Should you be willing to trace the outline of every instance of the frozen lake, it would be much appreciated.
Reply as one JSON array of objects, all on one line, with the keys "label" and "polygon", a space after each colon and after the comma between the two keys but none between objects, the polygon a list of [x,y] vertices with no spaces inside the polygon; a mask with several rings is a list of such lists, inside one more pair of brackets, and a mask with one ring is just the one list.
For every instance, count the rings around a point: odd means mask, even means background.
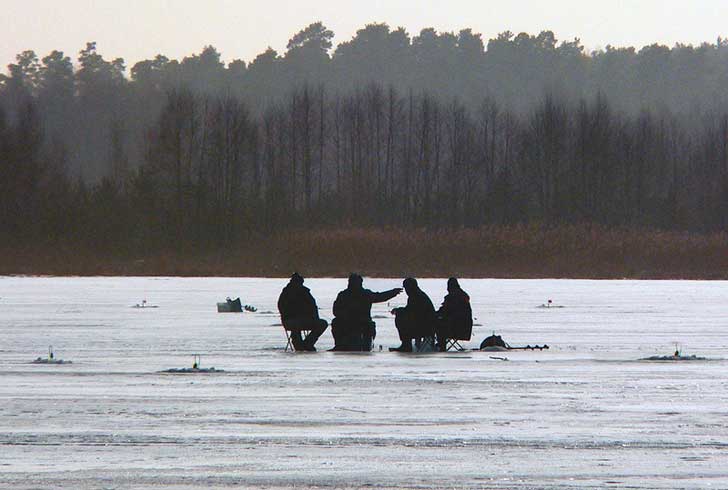
[{"label": "frozen lake", "polygon": [[[657,281],[461,280],[462,287],[471,294],[476,325],[471,348],[494,330],[512,345],[546,343],[552,348],[543,352],[403,354],[385,352],[399,343],[389,309],[405,302],[404,294],[372,310],[379,329],[373,354],[325,353],[334,343],[328,330],[318,343],[319,353],[284,353],[285,337],[275,307],[284,280],[236,278],[44,278],[0,277],[0,488],[222,488],[235,486],[249,488],[728,488],[728,282]],[[346,279],[310,279],[305,282],[317,299],[323,317],[330,320],[332,303]],[[685,352],[713,359],[693,362],[645,362],[637,359],[672,352],[677,341]],[[207,375],[159,374],[160,370],[190,366],[195,353],[202,354],[202,367],[214,366],[227,372]],[[217,314],[216,302],[235,296],[258,308],[258,313]],[[46,353],[49,345],[72,365],[33,365],[28,362]],[[445,279],[419,281],[437,306],[445,293]],[[400,280],[365,279],[365,287],[382,290],[401,285]],[[130,308],[145,299],[159,309]],[[537,308],[549,299],[564,308]]]}]

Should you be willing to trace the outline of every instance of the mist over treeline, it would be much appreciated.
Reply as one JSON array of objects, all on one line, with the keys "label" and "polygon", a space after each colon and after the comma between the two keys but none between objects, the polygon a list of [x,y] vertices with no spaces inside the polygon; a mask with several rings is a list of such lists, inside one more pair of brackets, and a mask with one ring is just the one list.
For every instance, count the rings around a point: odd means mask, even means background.
[{"label": "mist over treeline", "polygon": [[75,63],[59,50],[41,58],[32,51],[23,52],[0,79],[0,236],[15,243],[78,243],[102,249],[129,251],[183,247],[223,247],[282,230],[323,227],[477,227],[485,225],[597,223],[602,225],[700,231],[724,229],[728,217],[728,42],[719,38],[715,44],[611,48],[587,53],[578,40],[559,42],[550,31],[536,35],[504,33],[486,42],[469,28],[454,34],[425,29],[415,36],[383,24],[370,24],[333,49],[333,33],[317,22],[292,37],[284,54],[269,49],[249,63],[237,59],[225,65],[218,50],[210,46],[180,61],[160,56],[128,66],[123,59],[106,60],[91,42],[80,52]]}]

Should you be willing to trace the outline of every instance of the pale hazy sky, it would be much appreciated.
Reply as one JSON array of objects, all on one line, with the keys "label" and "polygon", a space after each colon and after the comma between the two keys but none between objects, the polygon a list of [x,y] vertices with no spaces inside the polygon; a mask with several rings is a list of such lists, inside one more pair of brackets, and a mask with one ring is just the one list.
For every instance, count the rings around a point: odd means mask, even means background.
[{"label": "pale hazy sky", "polygon": [[728,37],[728,0],[452,0],[448,1],[428,0],[109,0],[0,0],[0,72],[22,50],[33,49],[42,57],[54,49],[62,50],[74,60],[86,41],[97,40],[99,50],[106,58],[123,57],[129,66],[160,53],[178,59],[201,50],[204,45],[211,44],[220,50],[225,61],[239,58],[249,61],[270,46],[282,53],[288,40],[296,31],[319,19],[336,34],[335,44],[350,39],[356,30],[371,22],[387,22],[392,27],[403,26],[413,35],[424,27],[434,27],[441,32],[471,27],[486,40],[505,30],[534,33],[547,29],[553,30],[559,40],[579,37],[589,50],[611,44],[616,46],[633,45],[638,47],[656,42],[672,45],[677,42],[698,44],[703,41],[715,41],[718,36]]}]

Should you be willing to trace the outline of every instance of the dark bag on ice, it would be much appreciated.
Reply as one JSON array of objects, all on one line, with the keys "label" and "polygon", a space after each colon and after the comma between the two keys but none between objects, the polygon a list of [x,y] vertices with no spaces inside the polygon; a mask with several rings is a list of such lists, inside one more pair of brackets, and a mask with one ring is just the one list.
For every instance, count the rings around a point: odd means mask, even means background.
[{"label": "dark bag on ice", "polygon": [[480,346],[480,349],[483,349],[487,347],[501,347],[506,348],[507,346],[506,344],[500,336],[494,334],[484,339]]},{"label": "dark bag on ice", "polygon": [[232,300],[228,298],[226,301],[229,313],[230,312],[242,312],[242,306],[241,299],[239,298]]}]

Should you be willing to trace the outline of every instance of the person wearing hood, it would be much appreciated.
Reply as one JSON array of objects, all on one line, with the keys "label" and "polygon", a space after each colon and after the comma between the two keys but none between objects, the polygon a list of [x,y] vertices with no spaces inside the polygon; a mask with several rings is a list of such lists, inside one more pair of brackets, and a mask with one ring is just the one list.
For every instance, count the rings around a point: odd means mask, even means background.
[{"label": "person wearing hood", "polygon": [[371,308],[373,303],[379,303],[387,301],[398,295],[403,289],[397,288],[382,292],[376,292],[363,288],[363,278],[357,274],[351,274],[348,279],[348,287],[338,294],[333,306],[334,319],[332,323],[332,332],[335,343],[334,351],[371,351],[372,340],[376,337],[376,327],[371,317]]},{"label": "person wearing hood", "polygon": [[398,330],[399,336],[402,343],[400,347],[394,348],[390,348],[390,351],[408,352],[412,352],[412,339],[418,341],[423,338],[434,336],[437,320],[436,313],[432,302],[425,292],[420,289],[415,278],[408,278],[404,280],[403,285],[408,297],[406,307],[396,308],[391,311],[395,316],[395,324]]},{"label": "person wearing hood", "polygon": [[473,321],[469,295],[461,288],[456,278],[449,278],[447,284],[447,289],[448,293],[445,297],[443,302],[437,313],[439,321],[437,334],[438,348],[443,353],[447,348],[447,339],[470,340],[472,335]]},{"label": "person wearing hood", "polygon": [[[287,286],[283,288],[278,301],[278,306],[283,326],[287,330],[291,332],[291,338],[293,346],[296,351],[315,351],[315,343],[327,328],[328,324],[325,320],[319,318],[318,308],[316,302],[309,289],[304,286],[304,279],[299,273],[294,273]],[[310,331],[309,335],[304,339],[301,332],[306,330]]]}]

